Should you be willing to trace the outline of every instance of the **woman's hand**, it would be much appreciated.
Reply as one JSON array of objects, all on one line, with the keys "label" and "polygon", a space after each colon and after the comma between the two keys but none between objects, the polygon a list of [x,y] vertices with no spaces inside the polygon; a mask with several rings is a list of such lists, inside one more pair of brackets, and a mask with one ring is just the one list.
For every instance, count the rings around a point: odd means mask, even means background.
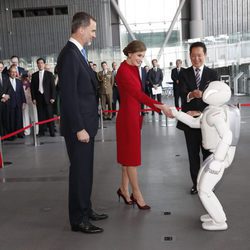
[{"label": "woman's hand", "polygon": [[174,116],[172,112],[170,107],[165,104],[161,105],[162,104],[154,104],[155,106],[161,110],[162,110],[163,113],[169,118],[174,118]]}]

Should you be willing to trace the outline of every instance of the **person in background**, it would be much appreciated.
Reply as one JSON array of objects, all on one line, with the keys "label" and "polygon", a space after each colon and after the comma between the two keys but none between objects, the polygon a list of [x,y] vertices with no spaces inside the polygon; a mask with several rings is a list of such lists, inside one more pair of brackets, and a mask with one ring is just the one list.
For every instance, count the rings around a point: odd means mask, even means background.
[{"label": "person in background", "polygon": [[[45,70],[45,59],[41,58],[37,58],[37,66],[39,70],[36,72],[32,74],[31,85],[31,90],[32,100],[35,105],[36,105],[38,114],[38,120],[41,121],[48,119],[53,118],[53,104],[55,101],[56,95],[55,80],[53,74],[49,71]],[[55,131],[54,122],[50,122],[47,124],[43,124],[39,125],[39,133],[40,137],[45,135],[46,126],[50,127],[49,128],[49,132],[51,137],[55,137]]]},{"label": "person in background", "polygon": [[[157,98],[157,101],[160,102],[161,102],[161,93],[154,95],[152,91],[153,87],[156,91],[157,88],[162,88],[163,74],[162,70],[159,67],[157,59],[153,59],[152,62],[152,64],[153,68],[149,70],[148,75],[148,79],[151,90],[152,96],[153,99]],[[154,111],[152,111],[152,115],[154,115]],[[158,113],[161,115],[162,115],[162,112]]]},{"label": "person in background", "polygon": [[10,98],[11,86],[10,82],[8,78],[5,74],[2,74],[2,73],[4,69],[4,65],[2,61],[0,61],[0,136],[2,136],[6,134],[9,126],[7,112],[7,104]]},{"label": "person in background", "polygon": [[[112,74],[111,83],[113,87],[112,92],[113,90],[113,95],[112,110],[117,110],[117,102],[120,103],[119,93],[118,90],[116,80],[117,69],[117,65],[116,62],[113,62],[112,65]],[[112,114],[113,118],[116,114],[114,111]]]},{"label": "person in background", "polygon": [[[16,78],[17,72],[16,65],[12,65],[9,69],[9,80],[11,85],[10,100],[8,103],[9,124],[9,129],[8,133],[11,133],[23,128],[23,116],[22,112],[26,105],[26,101],[22,83],[21,80],[20,80]],[[24,136],[24,132],[20,132],[17,136],[17,137],[21,138],[25,137]],[[16,137],[16,136],[12,136],[11,139],[15,139]]]},{"label": "person in background", "polygon": [[[179,100],[181,96],[180,93],[180,86],[179,77],[183,69],[181,66],[182,65],[182,61],[179,59],[177,59],[176,62],[176,68],[172,69],[171,74],[171,78],[173,81],[173,88],[174,94],[175,106],[178,110],[179,106]],[[182,101],[181,99],[181,103],[182,105]]]},{"label": "person in background", "polygon": [[[15,66],[16,68],[16,78],[20,80],[23,73],[24,75],[26,72],[24,68],[19,66],[19,57],[15,55],[13,55],[10,60],[10,64],[11,66]],[[9,70],[6,66],[3,71],[3,75],[4,74],[8,75],[9,71]]]},{"label": "person in background", "polygon": [[[107,62],[103,61],[101,64],[102,69],[103,70],[98,72],[97,76],[99,83],[99,94],[101,98],[102,111],[103,110],[107,110],[105,109],[112,110],[112,103],[113,93],[112,88],[113,88],[111,79],[112,77],[112,73],[108,68]],[[110,112],[104,112],[103,115],[104,120],[112,120],[112,113]],[[108,107],[106,109],[106,103]]]},{"label": "person in background", "polygon": [[[38,119],[36,105],[33,104],[31,94],[31,89],[30,85],[31,85],[29,77],[28,72],[24,74],[23,74],[21,78],[22,83],[24,91],[26,102],[26,104],[23,110],[23,127],[24,127],[28,126],[32,122],[38,122]],[[30,128],[29,128],[24,131],[24,135],[30,135]],[[36,133],[37,135],[39,131],[39,127],[37,124],[36,127],[35,125]]]}]

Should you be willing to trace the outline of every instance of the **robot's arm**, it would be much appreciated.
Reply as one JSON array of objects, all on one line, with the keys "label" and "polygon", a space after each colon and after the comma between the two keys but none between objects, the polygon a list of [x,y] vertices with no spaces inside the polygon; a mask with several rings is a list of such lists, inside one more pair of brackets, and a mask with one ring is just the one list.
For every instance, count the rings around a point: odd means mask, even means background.
[{"label": "robot's arm", "polygon": [[207,117],[207,121],[209,126],[214,126],[219,135],[220,139],[220,141],[218,143],[214,153],[214,159],[218,161],[223,161],[225,158],[227,154],[232,141],[232,133],[228,125],[225,120],[225,113],[222,111],[214,111],[216,112],[211,112]]},{"label": "robot's arm", "polygon": [[196,118],[192,117],[192,116],[185,113],[181,111],[177,111],[176,108],[171,108],[171,110],[176,119],[177,119],[192,128],[200,128],[201,126],[200,127],[200,122],[202,115]]}]

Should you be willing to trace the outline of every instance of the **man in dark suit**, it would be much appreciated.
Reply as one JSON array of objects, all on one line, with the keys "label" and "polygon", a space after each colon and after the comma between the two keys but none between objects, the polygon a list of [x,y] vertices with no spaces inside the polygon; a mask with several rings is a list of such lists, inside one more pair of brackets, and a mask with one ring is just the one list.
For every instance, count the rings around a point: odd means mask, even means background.
[{"label": "man in dark suit", "polygon": [[8,120],[6,115],[7,108],[7,104],[10,98],[11,87],[10,82],[8,78],[5,74],[2,74],[3,68],[4,70],[4,66],[3,62],[0,61],[0,136],[2,136],[6,134],[7,132],[8,124]]},{"label": "man in dark suit", "polygon": [[[16,79],[17,70],[15,65],[12,65],[9,69],[9,80],[11,85],[10,98],[10,99],[7,104],[8,108],[9,122],[8,133],[10,133],[20,129],[23,128],[23,118],[22,111],[26,102],[24,91],[22,83],[19,79]],[[23,132],[22,132],[17,135],[17,136],[21,138],[25,137]],[[12,139],[15,139],[15,136],[13,136]]]},{"label": "man in dark suit", "polygon": [[[24,68],[20,67],[19,64],[19,57],[15,55],[13,55],[10,60],[11,65],[15,66],[16,68],[17,73],[16,74],[16,78],[21,79],[21,76],[26,73],[27,73]],[[3,71],[3,75],[4,74],[8,75],[8,69],[6,66]]]},{"label": "man in dark suit", "polygon": [[[113,87],[112,86],[113,90],[112,88],[113,95],[112,108],[113,112],[115,110],[117,110],[116,104],[118,103],[116,102],[120,103],[120,99],[117,85],[116,80],[117,68],[117,64],[118,63],[114,62],[112,64],[112,74],[111,83]],[[114,113],[112,113],[113,118],[116,114],[115,111]]]},{"label": "man in dark suit", "polygon": [[[177,59],[176,62],[176,68],[172,69],[171,74],[171,78],[173,81],[173,87],[175,103],[175,106],[178,110],[179,106],[179,98],[181,97],[180,94],[180,89],[179,78],[180,74],[183,69],[181,66],[182,65],[182,61],[179,59]],[[181,103],[182,105],[182,101],[181,99]]]},{"label": "man in dark suit", "polygon": [[[151,90],[151,94],[153,99],[155,99],[155,97],[157,97],[157,101],[161,102],[161,94],[153,95],[152,90],[152,88],[156,89],[159,88],[157,87],[162,88],[163,74],[162,70],[159,67],[157,59],[153,59],[152,62],[152,64],[153,68],[149,70],[148,75],[148,79]],[[152,111],[152,116],[154,113],[154,111]],[[162,112],[161,112],[158,114],[162,115]]]},{"label": "man in dark suit", "polygon": [[[143,67],[139,66],[138,68],[141,81],[141,84],[143,92],[145,92],[146,94],[147,89],[145,88],[147,88],[146,84],[147,78],[147,73],[145,67]],[[145,108],[144,104],[141,104],[141,109],[143,110]],[[146,112],[142,111],[141,114],[144,115],[145,115]]]},{"label": "man in dark suit", "polygon": [[[205,88],[209,82],[213,81],[218,80],[218,76],[216,72],[209,68],[204,65],[207,51],[205,44],[201,42],[192,43],[189,50],[192,66],[188,68],[183,70],[180,75],[181,93],[182,97],[184,101],[182,105],[182,111],[188,113],[192,116],[192,111],[198,111],[202,112],[207,105],[202,100],[202,94]],[[200,148],[202,151],[204,161],[209,155],[211,153],[202,147],[202,143],[201,130],[191,128],[184,124],[178,121],[177,126],[180,129],[184,131],[188,153],[189,158],[190,170],[193,186],[191,189],[191,194],[197,194],[197,178],[200,167]]]},{"label": "man in dark suit", "polygon": [[96,36],[96,22],[94,18],[85,12],[78,12],[73,17],[71,31],[71,36],[68,42],[59,55],[57,63],[59,80],[59,88],[61,104],[61,132],[65,139],[68,154],[70,162],[69,187],[69,217],[72,231],[79,231],[85,233],[101,233],[103,229],[92,224],[89,220],[100,220],[109,217],[105,214],[98,214],[93,211],[91,203],[91,196],[93,177],[94,143],[94,139],[98,129],[98,111],[97,88],[98,84],[95,76],[91,68],[88,63],[85,50],[82,46],[90,44]]},{"label": "man in dark suit", "polygon": [[[38,59],[37,60],[37,64],[39,71],[35,72],[32,76],[31,85],[31,91],[32,99],[33,103],[37,106],[38,117],[38,121],[42,121],[48,119],[53,118],[53,103],[55,102],[56,94],[55,80],[53,74],[50,72],[45,70],[45,59],[41,58],[40,58]],[[54,122],[53,122],[48,123],[48,125],[51,138],[55,136],[54,126]],[[47,124],[41,124],[43,125],[39,125],[39,135],[42,136],[44,135]]]}]

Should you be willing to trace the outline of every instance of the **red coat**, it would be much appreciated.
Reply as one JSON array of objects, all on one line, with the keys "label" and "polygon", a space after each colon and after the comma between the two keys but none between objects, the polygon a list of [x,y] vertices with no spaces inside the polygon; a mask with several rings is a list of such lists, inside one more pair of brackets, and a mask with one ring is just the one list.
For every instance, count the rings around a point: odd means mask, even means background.
[{"label": "red coat", "polygon": [[137,166],[141,165],[141,131],[142,121],[143,117],[140,115],[141,103],[142,103],[154,109],[155,111],[160,112],[160,110],[155,107],[154,104],[160,103],[150,98],[143,92],[141,83],[139,73],[138,67],[130,65],[125,61],[121,63],[116,76],[116,80],[120,97],[120,106],[116,122],[117,151],[117,160],[121,165],[126,166]]}]

